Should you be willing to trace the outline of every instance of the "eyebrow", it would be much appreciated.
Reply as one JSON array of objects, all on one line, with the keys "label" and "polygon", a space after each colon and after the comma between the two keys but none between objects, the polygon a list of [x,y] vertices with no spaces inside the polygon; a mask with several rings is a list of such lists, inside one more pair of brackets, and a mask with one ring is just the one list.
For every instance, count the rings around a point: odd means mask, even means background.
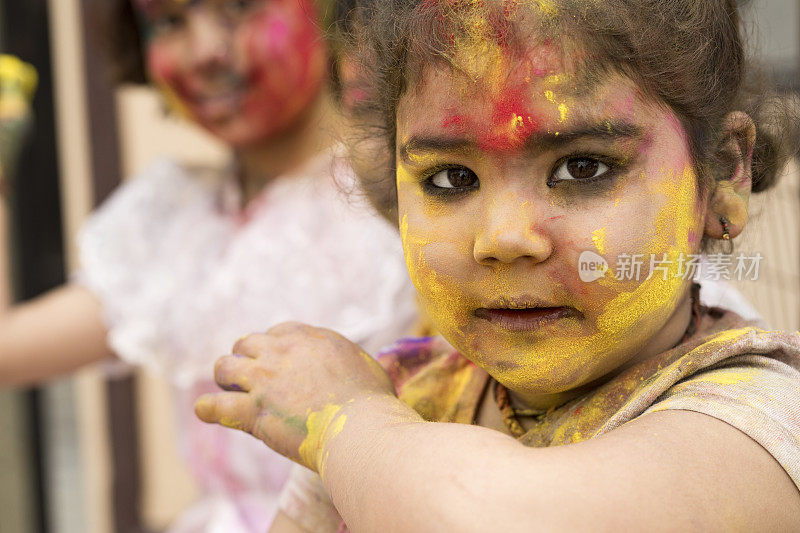
[{"label": "eyebrow", "polygon": [[[521,147],[525,152],[535,154],[586,139],[596,139],[613,141],[631,139],[640,139],[643,135],[643,128],[628,122],[604,121],[593,125],[581,126],[571,130],[529,136]],[[410,154],[416,152],[453,152],[474,150],[479,148],[479,143],[472,139],[467,137],[435,136],[412,136],[409,140],[402,144],[399,149],[400,156],[405,160],[410,162]]]}]

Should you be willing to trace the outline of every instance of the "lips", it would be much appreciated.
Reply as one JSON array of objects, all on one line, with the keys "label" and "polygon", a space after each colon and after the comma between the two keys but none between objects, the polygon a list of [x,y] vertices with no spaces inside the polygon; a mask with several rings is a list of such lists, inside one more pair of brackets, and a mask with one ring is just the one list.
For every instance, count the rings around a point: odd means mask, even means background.
[{"label": "lips", "polygon": [[197,112],[208,119],[217,119],[226,117],[238,111],[244,96],[242,91],[234,91],[212,96],[205,96],[192,98],[192,105]]},{"label": "lips", "polygon": [[246,78],[230,72],[221,72],[207,76],[196,75],[190,76],[178,83],[178,93],[191,105],[195,112],[207,119],[221,119],[238,112],[249,85]]},{"label": "lips", "polygon": [[513,308],[505,307],[477,308],[474,313],[475,316],[501,328],[516,332],[534,331],[563,318],[576,317],[580,314],[573,307],[530,307],[514,306]]}]

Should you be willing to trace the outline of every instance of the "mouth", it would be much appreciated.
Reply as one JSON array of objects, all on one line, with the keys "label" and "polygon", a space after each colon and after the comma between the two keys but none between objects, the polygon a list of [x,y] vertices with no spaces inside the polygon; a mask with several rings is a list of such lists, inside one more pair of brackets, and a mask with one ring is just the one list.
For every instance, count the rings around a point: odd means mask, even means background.
[{"label": "mouth", "polygon": [[196,78],[185,81],[178,91],[198,113],[209,119],[222,119],[238,111],[247,92],[248,84],[246,79],[232,73],[221,73],[212,77]]},{"label": "mouth", "polygon": [[202,95],[204,96],[195,95],[191,100],[193,107],[204,116],[211,119],[218,118],[222,118],[238,111],[245,93],[241,90],[233,90],[228,92],[211,95]]},{"label": "mouth", "polygon": [[489,306],[479,308],[474,311],[474,316],[501,328],[515,332],[531,332],[564,318],[578,317],[582,314],[574,308],[565,306],[545,306],[534,303],[516,302],[510,302],[506,300]]}]

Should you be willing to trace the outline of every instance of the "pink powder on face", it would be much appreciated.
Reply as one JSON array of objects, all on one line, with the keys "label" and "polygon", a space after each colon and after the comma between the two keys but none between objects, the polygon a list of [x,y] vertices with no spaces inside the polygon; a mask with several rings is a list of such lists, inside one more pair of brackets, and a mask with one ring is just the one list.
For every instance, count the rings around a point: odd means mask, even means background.
[{"label": "pink powder on face", "polygon": [[264,37],[266,38],[268,43],[267,45],[273,50],[277,52],[285,53],[289,50],[287,48],[291,43],[290,27],[286,20],[280,19],[275,19],[268,22]]},{"label": "pink powder on face", "polygon": [[249,67],[251,88],[244,105],[245,114],[261,122],[263,135],[269,136],[285,127],[320,91],[324,80],[326,55],[322,39],[317,26],[309,17],[308,13],[315,13],[315,6],[306,0],[279,0],[260,14],[254,17],[248,25],[242,29],[239,38],[245,42],[245,57]]},{"label": "pink powder on face", "polygon": [[690,246],[694,247],[698,245],[700,243],[702,236],[697,233],[694,229],[690,229],[689,232],[688,238],[690,245]]}]

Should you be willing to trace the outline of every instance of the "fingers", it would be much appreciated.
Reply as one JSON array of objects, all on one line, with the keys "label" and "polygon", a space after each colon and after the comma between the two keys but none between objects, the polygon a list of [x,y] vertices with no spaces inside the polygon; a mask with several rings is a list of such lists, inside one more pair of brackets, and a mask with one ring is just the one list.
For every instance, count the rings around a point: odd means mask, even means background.
[{"label": "fingers", "polygon": [[232,355],[219,358],[215,364],[214,372],[215,380],[220,387],[228,391],[248,392],[252,390],[254,378],[267,372],[265,369],[258,367],[254,360],[240,355]]},{"label": "fingers", "polygon": [[250,395],[233,392],[222,392],[224,393],[206,394],[197,399],[194,405],[195,414],[202,422],[219,424],[223,426],[248,432],[252,431],[255,410]]},{"label": "fingers", "polygon": [[273,346],[274,340],[270,335],[264,334],[252,334],[241,338],[233,346],[233,353],[239,355],[255,359],[270,351]]},{"label": "fingers", "polygon": [[253,334],[247,335],[239,339],[233,346],[233,353],[245,356],[251,358],[257,358],[270,352],[277,351],[277,352],[284,351],[292,345],[290,335],[301,332],[307,336],[311,330],[317,329],[299,322],[284,322],[272,327],[265,334]]},{"label": "fingers", "polygon": [[[264,401],[250,394],[230,392],[206,394],[197,399],[194,406],[196,416],[203,422],[217,424],[249,433],[277,452],[299,463],[298,451],[300,444],[306,433],[304,421],[294,423],[294,418],[278,417],[263,405]],[[258,404],[263,404],[260,409]]]}]

